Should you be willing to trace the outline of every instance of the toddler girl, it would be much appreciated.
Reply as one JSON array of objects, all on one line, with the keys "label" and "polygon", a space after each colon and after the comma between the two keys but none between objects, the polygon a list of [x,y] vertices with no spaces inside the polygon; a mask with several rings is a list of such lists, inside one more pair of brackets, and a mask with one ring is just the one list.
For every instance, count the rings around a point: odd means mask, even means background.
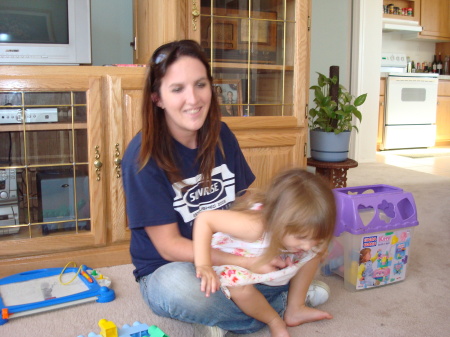
[{"label": "toddler girl", "polygon": [[[201,289],[208,296],[220,288],[228,295],[244,313],[269,325],[272,336],[289,337],[286,326],[294,326],[307,322],[333,318],[329,313],[305,306],[305,301],[308,289],[316,273],[321,257],[326,251],[329,242],[333,235],[336,214],[334,197],[328,185],[319,177],[302,169],[291,169],[277,175],[265,193],[251,191],[237,200],[230,210],[205,211],[199,214],[194,223],[194,258],[197,275],[201,280]],[[274,287],[289,283],[288,302],[283,320],[267,301],[265,297],[252,285],[260,282]],[[213,248],[238,255],[249,257],[260,256],[251,270],[236,266],[211,266],[211,241]],[[276,271],[267,272],[266,268],[269,262],[274,265],[277,259],[282,259],[287,267]]]}]

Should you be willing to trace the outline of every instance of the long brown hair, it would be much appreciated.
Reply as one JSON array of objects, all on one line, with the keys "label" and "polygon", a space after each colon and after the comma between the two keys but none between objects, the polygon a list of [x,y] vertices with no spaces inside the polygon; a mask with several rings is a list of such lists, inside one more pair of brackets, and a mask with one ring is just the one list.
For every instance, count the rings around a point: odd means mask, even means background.
[{"label": "long brown hair", "polygon": [[[280,172],[272,181],[266,191],[252,191],[247,195],[237,199],[232,209],[253,214],[263,221],[266,230],[271,236],[271,242],[262,259],[261,264],[268,262],[278,255],[283,250],[282,241],[286,234],[301,235],[320,242],[315,249],[319,256],[325,253],[329,243],[333,236],[336,218],[336,208],[334,196],[328,184],[320,177],[300,168],[294,168]],[[261,203],[263,207],[259,210],[248,210],[256,203]]]},{"label": "long brown hair", "polygon": [[170,183],[180,182],[183,178],[175,156],[174,141],[167,125],[164,110],[157,106],[157,100],[160,96],[160,90],[162,79],[166,75],[168,68],[182,56],[188,56],[199,60],[205,66],[212,93],[210,108],[204,124],[197,132],[198,153],[197,158],[202,176],[204,185],[210,184],[212,170],[215,165],[215,154],[217,145],[221,151],[223,146],[220,141],[221,115],[215,92],[212,85],[213,81],[209,64],[204,52],[198,43],[192,40],[181,40],[161,45],[153,54],[148,65],[148,71],[144,91],[142,111],[142,143],[139,156],[140,170],[144,167],[152,157],[158,166],[165,171]]}]

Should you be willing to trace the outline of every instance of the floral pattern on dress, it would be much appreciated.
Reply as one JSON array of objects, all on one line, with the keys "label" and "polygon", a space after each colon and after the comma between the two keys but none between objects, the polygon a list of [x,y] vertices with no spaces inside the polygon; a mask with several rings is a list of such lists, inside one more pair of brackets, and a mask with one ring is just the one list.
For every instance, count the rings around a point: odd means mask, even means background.
[{"label": "floral pattern on dress", "polygon": [[[316,256],[311,250],[300,254],[282,254],[283,259],[290,257],[294,264],[283,269],[264,274],[258,274],[239,266],[231,265],[213,266],[214,270],[219,276],[221,284],[221,288],[225,295],[230,299],[230,294],[228,287],[238,286],[261,283],[271,286],[278,286],[286,284],[298,271],[304,264]],[[260,256],[268,245],[270,241],[270,237],[266,235],[262,238],[254,242],[248,242],[242,241],[220,232],[213,234],[212,247],[219,250],[239,256],[250,257]]]}]

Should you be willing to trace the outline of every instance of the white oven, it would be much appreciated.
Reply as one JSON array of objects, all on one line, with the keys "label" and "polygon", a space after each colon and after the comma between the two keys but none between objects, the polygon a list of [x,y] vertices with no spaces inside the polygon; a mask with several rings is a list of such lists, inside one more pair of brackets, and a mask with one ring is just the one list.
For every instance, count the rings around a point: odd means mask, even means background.
[{"label": "white oven", "polygon": [[438,74],[428,73],[407,73],[398,70],[406,70],[406,62],[400,63],[405,65],[401,67],[394,72],[391,71],[387,73],[385,114],[383,136],[383,149],[419,148],[424,147],[430,147],[435,145],[436,131],[436,114],[437,104]]}]

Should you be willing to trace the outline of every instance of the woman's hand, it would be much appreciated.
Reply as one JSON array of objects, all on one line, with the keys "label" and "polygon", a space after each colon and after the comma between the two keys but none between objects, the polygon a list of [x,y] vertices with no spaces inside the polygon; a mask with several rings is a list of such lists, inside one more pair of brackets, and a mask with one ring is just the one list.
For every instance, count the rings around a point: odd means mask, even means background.
[{"label": "woman's hand", "polygon": [[220,287],[220,282],[219,277],[216,273],[211,266],[196,266],[196,274],[197,278],[201,278],[201,291],[205,293],[206,297],[209,297],[211,293],[215,293]]}]

